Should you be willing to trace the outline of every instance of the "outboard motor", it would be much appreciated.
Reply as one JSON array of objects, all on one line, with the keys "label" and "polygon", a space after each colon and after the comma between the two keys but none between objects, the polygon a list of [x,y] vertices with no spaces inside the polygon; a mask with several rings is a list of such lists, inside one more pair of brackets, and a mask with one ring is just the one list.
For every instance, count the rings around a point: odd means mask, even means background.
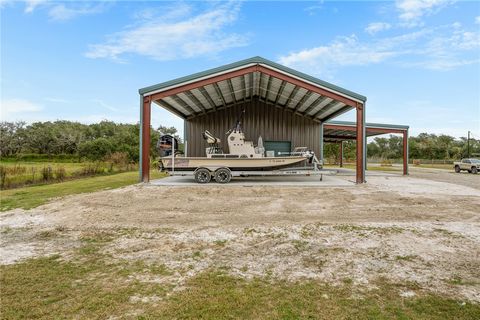
[{"label": "outboard motor", "polygon": [[175,146],[175,153],[178,153],[179,143],[177,139],[171,135],[161,135],[157,143],[157,148],[160,157],[163,157],[172,155],[172,146],[174,140]]}]

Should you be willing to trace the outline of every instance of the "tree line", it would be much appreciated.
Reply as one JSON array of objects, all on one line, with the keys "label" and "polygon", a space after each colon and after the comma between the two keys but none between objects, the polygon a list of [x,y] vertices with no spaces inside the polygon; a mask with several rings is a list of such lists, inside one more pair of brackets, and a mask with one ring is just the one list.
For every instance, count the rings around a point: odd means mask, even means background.
[{"label": "tree line", "polygon": [[[468,157],[468,145],[466,137],[457,138],[447,135],[440,135],[424,133],[418,135],[409,137],[409,159],[453,160]],[[367,154],[368,158],[381,159],[401,159],[403,156],[403,137],[396,135],[390,135],[386,137],[375,137],[371,142],[367,144]],[[331,143],[326,143],[324,151],[325,157],[331,159],[338,158],[339,150],[339,144]],[[344,157],[347,159],[355,159],[355,141],[344,141]],[[470,138],[470,157],[480,157],[480,140]]]},{"label": "tree line", "polygon": [[[120,124],[110,121],[103,121],[88,125],[77,122],[68,121],[36,122],[28,125],[21,122],[0,122],[0,154],[2,158],[15,157],[35,158],[35,156],[60,157],[58,156],[84,158],[90,160],[101,160],[114,153],[118,152],[127,154],[130,161],[139,162],[139,124]],[[150,148],[152,157],[156,155],[155,147],[161,133],[176,135],[177,131],[173,126],[169,128],[161,126],[157,129],[151,128],[151,143]]]},{"label": "tree line", "polygon": [[[88,125],[70,121],[56,121],[52,122],[36,122],[28,125],[24,122],[0,122],[0,154],[2,158],[25,155],[56,156],[67,156],[83,158],[90,160],[100,160],[111,154],[118,152],[127,154],[130,161],[137,162],[139,158],[139,124],[120,124],[110,121],[102,121],[98,123]],[[422,133],[416,136],[409,137],[409,158],[414,159],[459,159],[467,156],[467,139],[464,137],[457,139],[451,136]],[[394,135],[386,137],[375,137],[367,146],[368,158],[389,159],[401,159],[403,154],[403,146],[402,137]],[[161,126],[157,129],[151,128],[151,156],[157,156],[156,145],[160,134],[172,134],[178,138],[177,131],[174,127],[167,127]],[[355,141],[344,141],[344,157],[348,159],[355,159]],[[324,153],[326,158],[338,156],[338,144],[326,143]],[[480,139],[470,139],[470,155],[480,155]]]}]

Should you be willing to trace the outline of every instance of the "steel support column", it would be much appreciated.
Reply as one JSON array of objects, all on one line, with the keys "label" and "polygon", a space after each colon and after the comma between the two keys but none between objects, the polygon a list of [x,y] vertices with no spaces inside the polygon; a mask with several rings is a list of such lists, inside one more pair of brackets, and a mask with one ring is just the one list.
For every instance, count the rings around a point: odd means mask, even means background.
[{"label": "steel support column", "polygon": [[150,133],[151,111],[151,97],[144,97],[141,115],[141,134],[140,138],[141,142],[141,181],[145,183],[149,182],[150,178]]},{"label": "steel support column", "polygon": [[322,165],[324,164],[323,158],[324,158],[324,122],[320,123],[320,150],[319,159]]},{"label": "steel support column", "polygon": [[408,135],[408,130],[405,130],[403,133],[403,173],[404,175],[408,175],[409,174],[408,169],[409,154]]},{"label": "steel support column", "polygon": [[339,166],[342,167],[343,167],[343,141],[340,141],[339,146]]},{"label": "steel support column", "polygon": [[364,172],[364,182],[366,181],[365,176],[365,171],[369,170],[367,168],[367,143],[366,124],[366,102],[364,102],[363,107],[363,138],[364,136],[363,145],[363,154],[364,164],[363,168]]},{"label": "steel support column", "polygon": [[356,184],[365,183],[365,162],[364,158],[365,156],[365,147],[364,149],[365,141],[365,130],[364,105],[361,104],[357,104],[356,109],[356,135],[357,133],[356,142]]},{"label": "steel support column", "polygon": [[183,133],[184,145],[184,154],[186,158],[188,155],[188,148],[187,131],[187,126],[188,124],[186,120],[184,120],[184,129]]},{"label": "steel support column", "polygon": [[143,133],[142,135],[143,130],[142,129],[143,109],[143,95],[140,95],[139,108],[140,117],[139,134],[139,182],[142,182],[142,165],[141,167],[142,159],[142,139]]}]

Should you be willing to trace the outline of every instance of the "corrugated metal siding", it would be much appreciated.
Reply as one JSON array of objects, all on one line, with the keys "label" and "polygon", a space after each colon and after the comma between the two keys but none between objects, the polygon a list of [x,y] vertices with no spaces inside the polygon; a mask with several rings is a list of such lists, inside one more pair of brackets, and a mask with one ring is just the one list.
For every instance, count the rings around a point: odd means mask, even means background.
[{"label": "corrugated metal siding", "polygon": [[208,130],[217,137],[221,139],[224,151],[228,151],[228,147],[225,133],[234,126],[238,117],[245,107],[245,112],[243,124],[246,140],[250,140],[257,144],[257,139],[261,135],[263,140],[276,141],[292,141],[292,148],[298,146],[305,146],[313,150],[318,157],[320,150],[320,124],[311,120],[301,116],[258,100],[254,100],[238,104],[228,108],[187,120],[186,138],[188,142],[188,152],[187,156],[205,156],[205,149],[207,145],[203,138],[202,133],[204,130]]}]

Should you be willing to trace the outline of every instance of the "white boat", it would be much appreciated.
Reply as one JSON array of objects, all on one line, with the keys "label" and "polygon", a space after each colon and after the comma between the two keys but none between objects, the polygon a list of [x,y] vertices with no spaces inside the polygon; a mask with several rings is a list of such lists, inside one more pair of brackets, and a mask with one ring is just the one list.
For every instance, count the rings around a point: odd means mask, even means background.
[{"label": "white boat", "polygon": [[281,156],[266,156],[261,136],[256,147],[252,141],[245,141],[245,136],[241,127],[241,122],[238,120],[236,126],[227,133],[227,138],[229,153],[224,153],[220,145],[220,139],[215,137],[209,132],[205,131],[203,135],[208,144],[206,151],[206,157],[186,157],[176,154],[175,147],[179,142],[172,136],[162,136],[158,144],[161,157],[161,167],[163,171],[167,171],[194,172],[197,182],[204,183],[208,182],[213,175],[217,181],[225,183],[229,181],[233,171],[246,171],[250,172],[257,171],[269,171],[287,168],[294,166],[307,168],[307,164],[316,169],[320,164],[313,152],[304,147],[298,147],[292,152],[287,155]]},{"label": "white boat", "polygon": [[251,170],[249,171],[261,170],[259,171],[277,169],[289,167],[295,164],[298,164],[309,159],[304,156],[270,157],[245,158],[239,157],[234,157],[227,155],[217,155],[213,157],[175,157],[173,160],[171,156],[164,157],[161,159],[164,169],[168,171],[173,169],[177,171],[187,171],[194,170],[198,168],[206,168],[213,171],[219,168],[225,167],[231,170]]}]

